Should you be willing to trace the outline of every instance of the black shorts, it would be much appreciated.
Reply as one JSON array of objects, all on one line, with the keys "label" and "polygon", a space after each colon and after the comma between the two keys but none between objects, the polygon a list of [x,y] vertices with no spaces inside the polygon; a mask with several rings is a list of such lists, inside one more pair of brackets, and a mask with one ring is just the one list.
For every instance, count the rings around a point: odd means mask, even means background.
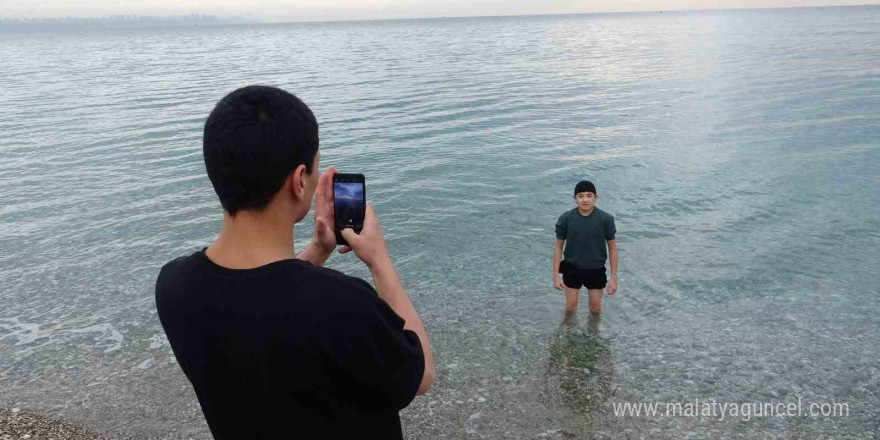
[{"label": "black shorts", "polygon": [[563,283],[568,287],[574,289],[580,289],[582,286],[588,289],[601,289],[605,288],[607,283],[606,268],[602,267],[591,269],[582,269],[571,264],[563,260],[560,264],[560,271],[563,275]]}]

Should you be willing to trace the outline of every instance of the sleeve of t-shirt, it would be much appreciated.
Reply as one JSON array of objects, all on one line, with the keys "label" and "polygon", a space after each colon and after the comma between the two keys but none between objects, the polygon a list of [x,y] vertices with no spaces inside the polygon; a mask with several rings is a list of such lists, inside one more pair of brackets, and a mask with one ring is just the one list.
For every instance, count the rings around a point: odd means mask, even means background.
[{"label": "sleeve of t-shirt", "polygon": [[343,372],[357,384],[356,389],[366,393],[357,399],[367,402],[379,400],[398,409],[406,407],[416,395],[424,373],[425,359],[419,338],[415,332],[404,329],[404,319],[397,315],[389,305],[378,296],[370,284],[357,278],[350,278],[350,285],[345,286],[344,305],[335,311],[333,328],[329,330],[332,335],[324,349]]},{"label": "sleeve of t-shirt", "polygon": [[566,212],[565,214],[561,215],[557,221],[555,227],[556,235],[557,239],[565,240],[567,237],[567,221],[568,217]]},{"label": "sleeve of t-shirt", "polygon": [[616,230],[615,222],[613,216],[609,216],[606,222],[605,227],[605,240],[615,240]]}]

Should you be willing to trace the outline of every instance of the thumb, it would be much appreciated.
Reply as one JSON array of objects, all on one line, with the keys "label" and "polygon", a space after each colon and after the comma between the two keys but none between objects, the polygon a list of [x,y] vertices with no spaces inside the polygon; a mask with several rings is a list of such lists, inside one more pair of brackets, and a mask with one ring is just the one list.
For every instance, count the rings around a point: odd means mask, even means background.
[{"label": "thumb", "polygon": [[318,230],[322,232],[328,228],[328,225],[326,221],[323,217],[316,217],[315,219],[315,223]]},{"label": "thumb", "polygon": [[362,238],[358,234],[354,232],[352,228],[346,228],[341,231],[342,236],[350,245],[359,241]]}]

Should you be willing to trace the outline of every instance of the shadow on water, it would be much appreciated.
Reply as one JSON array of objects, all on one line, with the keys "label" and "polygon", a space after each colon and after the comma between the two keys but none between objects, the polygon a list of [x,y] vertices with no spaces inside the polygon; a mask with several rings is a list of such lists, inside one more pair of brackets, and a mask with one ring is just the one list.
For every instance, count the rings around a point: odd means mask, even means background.
[{"label": "shadow on water", "polygon": [[561,404],[565,410],[586,416],[593,421],[600,411],[600,406],[607,401],[614,391],[614,367],[611,346],[607,338],[601,336],[599,331],[600,315],[590,313],[585,327],[580,323],[577,314],[567,313],[557,329],[551,336],[549,343],[549,360],[545,378],[545,387],[543,398],[548,406],[555,407]]}]

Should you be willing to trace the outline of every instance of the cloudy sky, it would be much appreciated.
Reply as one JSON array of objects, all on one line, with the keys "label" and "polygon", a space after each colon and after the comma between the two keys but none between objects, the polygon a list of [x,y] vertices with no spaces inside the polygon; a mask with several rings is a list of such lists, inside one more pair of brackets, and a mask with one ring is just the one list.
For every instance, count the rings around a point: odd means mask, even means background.
[{"label": "cloudy sky", "polygon": [[198,13],[241,17],[263,21],[291,21],[336,20],[457,16],[508,15],[598,12],[671,10],[728,8],[781,7],[814,6],[880,3],[879,0],[633,0],[0,0],[0,17],[15,18],[45,18],[69,16],[80,17],[99,17],[118,14],[155,15],[172,15]]}]

